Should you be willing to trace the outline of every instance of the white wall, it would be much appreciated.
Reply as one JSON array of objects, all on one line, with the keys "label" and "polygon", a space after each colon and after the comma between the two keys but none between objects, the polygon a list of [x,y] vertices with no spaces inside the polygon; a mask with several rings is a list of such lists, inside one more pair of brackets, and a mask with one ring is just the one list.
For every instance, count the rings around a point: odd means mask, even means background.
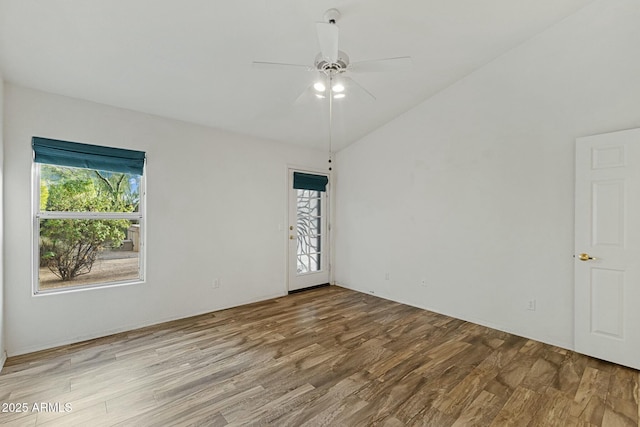
[{"label": "white wall", "polygon": [[[5,85],[5,247],[10,249],[5,252],[6,345],[10,356],[83,339],[286,294],[285,270],[287,179],[287,164],[319,168],[326,166],[326,153],[239,135],[14,86]],[[31,291],[31,136],[37,136],[147,151],[147,279],[146,284],[34,297]],[[221,278],[221,289],[212,289],[213,278]]]},{"label": "white wall", "polygon": [[[338,154],[336,165],[336,282],[345,286],[570,348],[573,344],[574,138],[640,126],[640,3],[636,0],[602,0],[596,2],[497,59]],[[537,311],[526,311],[527,300],[537,299]]]},{"label": "white wall", "polygon": [[1,370],[6,359],[5,328],[5,324],[4,320],[5,316],[4,297],[4,269],[3,246],[3,232],[4,228],[3,221],[3,208],[4,204],[3,191],[3,156],[4,152],[3,145],[3,128],[4,92],[4,82],[1,75],[0,77],[0,370]]}]

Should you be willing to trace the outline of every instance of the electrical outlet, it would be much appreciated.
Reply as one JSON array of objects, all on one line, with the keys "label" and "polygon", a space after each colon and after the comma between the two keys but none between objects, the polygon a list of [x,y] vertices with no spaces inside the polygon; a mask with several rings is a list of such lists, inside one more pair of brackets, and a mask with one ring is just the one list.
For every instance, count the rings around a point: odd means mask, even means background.
[{"label": "electrical outlet", "polygon": [[532,299],[527,302],[527,310],[534,311],[536,310],[536,300],[534,299]]},{"label": "electrical outlet", "polygon": [[212,287],[215,289],[220,288],[220,279],[218,278],[216,278],[213,280]]}]

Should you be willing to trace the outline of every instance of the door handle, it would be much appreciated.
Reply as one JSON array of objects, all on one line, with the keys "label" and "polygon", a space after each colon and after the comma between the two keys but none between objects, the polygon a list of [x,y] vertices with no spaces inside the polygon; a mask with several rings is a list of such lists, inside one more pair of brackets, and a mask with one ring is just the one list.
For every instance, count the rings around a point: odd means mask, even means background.
[{"label": "door handle", "polygon": [[293,240],[294,238],[293,234],[292,236],[291,234],[289,237],[290,240]]},{"label": "door handle", "polygon": [[585,253],[582,253],[578,255],[579,260],[582,261],[594,260],[596,259],[595,257],[591,257],[589,254]]}]

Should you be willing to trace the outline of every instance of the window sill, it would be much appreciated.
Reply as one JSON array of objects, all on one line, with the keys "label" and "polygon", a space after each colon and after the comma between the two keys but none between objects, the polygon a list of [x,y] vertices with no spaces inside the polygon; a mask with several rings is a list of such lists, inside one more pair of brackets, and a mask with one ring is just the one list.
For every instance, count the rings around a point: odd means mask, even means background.
[{"label": "window sill", "polygon": [[38,290],[33,292],[32,296],[37,297],[56,295],[88,291],[104,289],[145,284],[147,282],[143,279],[136,279],[136,280],[117,282],[110,282],[91,285],[82,285],[70,287],[58,288],[47,290]]}]

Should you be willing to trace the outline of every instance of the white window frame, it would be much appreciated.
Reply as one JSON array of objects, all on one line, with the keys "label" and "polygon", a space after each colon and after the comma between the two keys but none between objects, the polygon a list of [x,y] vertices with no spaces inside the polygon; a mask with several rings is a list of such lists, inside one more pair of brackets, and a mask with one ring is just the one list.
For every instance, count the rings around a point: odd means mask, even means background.
[{"label": "white window frame", "polygon": [[[141,176],[139,186],[140,198],[137,212],[123,213],[115,212],[62,212],[40,211],[40,185],[41,175],[40,170],[41,164],[33,162],[32,171],[32,192],[33,196],[32,201],[33,234],[32,245],[32,290],[34,296],[56,294],[118,286],[139,284],[145,282],[146,241],[146,229],[145,225],[146,211],[146,180],[145,173]],[[125,219],[138,221],[139,227],[139,249],[138,278],[133,279],[71,286],[42,290],[39,288],[40,252],[40,219],[55,219]]]}]

